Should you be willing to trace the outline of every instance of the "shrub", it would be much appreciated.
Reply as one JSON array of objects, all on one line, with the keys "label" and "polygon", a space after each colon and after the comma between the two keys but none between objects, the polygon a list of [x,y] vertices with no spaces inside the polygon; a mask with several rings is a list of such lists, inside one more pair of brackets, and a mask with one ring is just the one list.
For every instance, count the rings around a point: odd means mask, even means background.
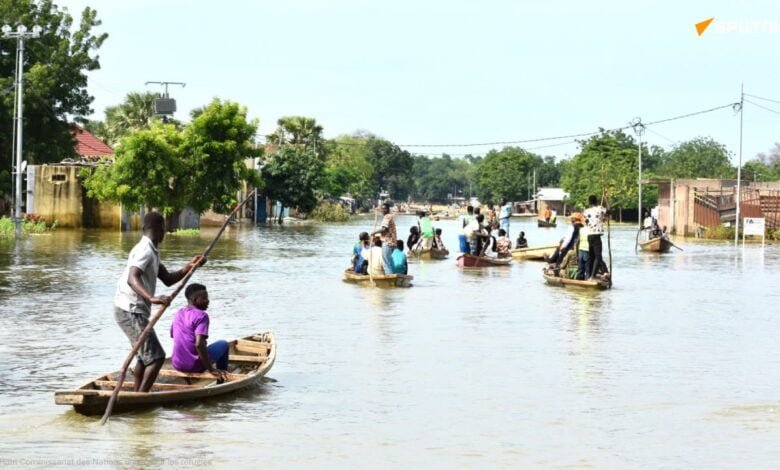
[{"label": "shrub", "polygon": [[191,236],[195,237],[200,236],[200,230],[198,229],[178,229],[171,233],[171,235],[178,236]]},{"label": "shrub", "polygon": [[703,234],[703,238],[707,239],[722,240],[729,240],[734,239],[735,233],[734,227],[731,227],[719,225],[714,227],[705,228]]},{"label": "shrub", "polygon": [[349,211],[339,204],[322,201],[317,206],[311,213],[312,218],[324,222],[343,222],[349,220],[350,216]]},{"label": "shrub", "polygon": [[[22,224],[22,232],[25,234],[41,234],[55,229],[56,225],[56,220],[51,226],[47,226],[46,222],[38,214],[27,214]],[[0,236],[15,236],[15,224],[14,220],[8,217],[2,217],[0,220]]]}]

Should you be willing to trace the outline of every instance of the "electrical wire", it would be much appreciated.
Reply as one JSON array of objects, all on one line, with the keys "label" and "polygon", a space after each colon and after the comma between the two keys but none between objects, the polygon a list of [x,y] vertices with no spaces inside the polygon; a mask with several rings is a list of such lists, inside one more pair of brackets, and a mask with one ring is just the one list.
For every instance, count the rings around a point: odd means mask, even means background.
[{"label": "electrical wire", "polygon": [[780,111],[775,110],[771,108],[769,108],[754,102],[746,99],[745,102],[746,102],[758,107],[770,112],[780,115]]},{"label": "electrical wire", "polygon": [[780,100],[778,100],[767,98],[762,97],[755,95],[744,93],[745,96],[750,96],[750,97],[758,99],[772,102],[780,104]]},{"label": "electrical wire", "polygon": [[[499,141],[475,143],[435,144],[395,144],[399,147],[406,148],[429,148],[444,147],[457,148],[487,146],[512,145],[559,140],[564,139],[573,139],[593,136],[600,134],[602,130],[587,132],[557,136],[535,138],[509,141]],[[645,126],[649,126],[674,121],[708,113],[727,108],[732,108],[740,103],[730,103],[728,104],[719,106],[703,110],[658,120],[649,122],[641,123]],[[331,140],[332,144],[343,146],[357,146],[366,145],[366,142],[338,142]],[[527,150],[551,147],[578,142],[574,140],[567,142],[541,146],[525,149]],[[623,131],[634,127],[630,125],[603,130],[603,132],[612,132]],[[257,137],[267,139],[270,135],[261,135]]]}]

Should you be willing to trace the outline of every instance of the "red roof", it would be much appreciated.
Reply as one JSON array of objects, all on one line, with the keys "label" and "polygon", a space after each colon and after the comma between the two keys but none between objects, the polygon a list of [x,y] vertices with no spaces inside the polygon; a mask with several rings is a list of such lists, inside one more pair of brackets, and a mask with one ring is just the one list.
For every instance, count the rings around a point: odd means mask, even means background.
[{"label": "red roof", "polygon": [[97,157],[113,155],[114,152],[112,148],[107,145],[91,133],[83,128],[76,127],[74,131],[74,137],[76,141],[75,150],[78,155],[84,157]]}]

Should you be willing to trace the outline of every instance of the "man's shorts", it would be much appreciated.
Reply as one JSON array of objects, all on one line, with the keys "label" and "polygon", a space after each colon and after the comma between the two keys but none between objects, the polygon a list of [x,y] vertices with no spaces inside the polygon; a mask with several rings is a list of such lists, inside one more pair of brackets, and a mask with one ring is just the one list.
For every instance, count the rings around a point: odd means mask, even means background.
[{"label": "man's shorts", "polygon": [[[126,335],[130,341],[133,346],[149,322],[149,314],[128,312],[115,306],[114,309],[114,316],[117,323]],[[160,343],[153,328],[141,345],[138,351],[137,357],[144,365],[148,365],[157,360],[165,358],[165,352]]]}]

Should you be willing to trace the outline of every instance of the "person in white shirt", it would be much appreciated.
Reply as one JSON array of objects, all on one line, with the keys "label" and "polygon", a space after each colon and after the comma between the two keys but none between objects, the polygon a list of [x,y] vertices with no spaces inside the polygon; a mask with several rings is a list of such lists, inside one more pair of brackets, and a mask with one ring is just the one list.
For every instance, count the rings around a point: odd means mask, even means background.
[{"label": "person in white shirt", "polygon": [[600,268],[603,268],[602,247],[602,236],[604,232],[603,224],[605,219],[608,215],[608,211],[599,204],[595,194],[588,197],[589,208],[584,211],[584,216],[588,232],[589,257],[591,268],[588,279],[593,278]]},{"label": "person in white shirt", "polygon": [[[379,237],[375,237],[373,244],[368,254],[368,273],[371,275],[381,275],[385,274],[385,270],[383,268],[383,242]],[[392,274],[392,271],[391,271],[386,274]]]},{"label": "person in white shirt", "polygon": [[[145,215],[143,221],[143,237],[129,253],[127,265],[119,280],[114,300],[114,316],[117,323],[133,345],[149,323],[152,305],[168,305],[171,300],[169,296],[155,294],[157,278],[161,280],[168,287],[179,281],[195,266],[204,264],[206,259],[201,256],[194,257],[183,269],[170,273],[160,261],[158,246],[163,240],[165,235],[164,218],[160,213],[150,212]],[[134,378],[134,392],[148,392],[155,381],[165,358],[165,353],[153,329],[146,337],[138,352],[138,359],[133,372]]]},{"label": "person in white shirt", "polygon": [[506,198],[501,198],[501,206],[499,214],[499,222],[500,228],[504,229],[507,237],[510,237],[510,219],[512,212],[512,204],[508,203]]}]

